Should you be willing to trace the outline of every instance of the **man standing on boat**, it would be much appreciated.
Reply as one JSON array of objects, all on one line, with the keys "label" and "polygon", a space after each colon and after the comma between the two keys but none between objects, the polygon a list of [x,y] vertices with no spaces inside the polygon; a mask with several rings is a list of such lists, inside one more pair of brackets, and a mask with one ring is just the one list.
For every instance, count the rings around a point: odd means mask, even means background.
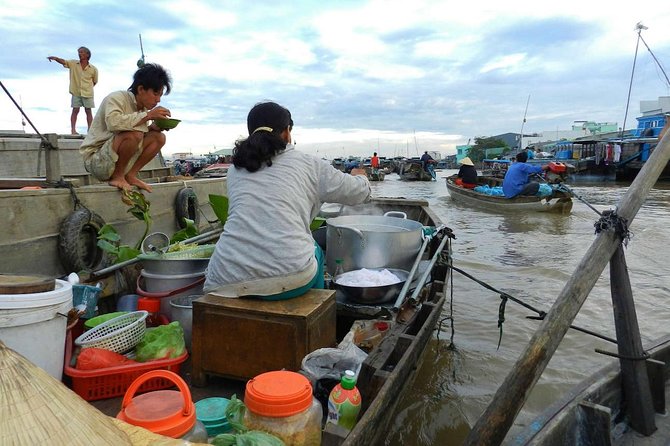
[{"label": "man standing on boat", "polygon": [[92,108],[95,108],[93,87],[98,83],[98,71],[96,67],[89,63],[91,57],[91,53],[89,49],[83,46],[78,49],[79,60],[67,60],[54,56],[47,56],[48,60],[57,62],[69,69],[70,77],[69,91],[72,96],[71,101],[72,112],[71,115],[71,134],[77,135],[76,126],[77,117],[81,107],[85,108],[88,129],[93,121]]},{"label": "man standing on boat", "polygon": [[171,78],[164,68],[157,64],[145,64],[134,73],[132,85],[128,89],[114,92],[104,98],[89,131],[80,148],[86,170],[99,180],[123,190],[130,190],[134,185],[151,193],[151,187],[137,177],[138,172],[155,157],[165,144],[166,136],[155,123],[146,124],[150,121],[160,118],[165,118],[171,115],[168,109],[158,105],[163,94],[169,94],[171,90]]},{"label": "man standing on boat", "polygon": [[513,198],[520,195],[527,196],[531,196],[536,195],[539,190],[539,183],[529,181],[529,175],[542,173],[544,170],[548,170],[549,165],[539,166],[526,164],[528,157],[527,151],[520,151],[516,156],[516,162],[511,165],[505,175],[503,182],[503,191],[506,198]]}]

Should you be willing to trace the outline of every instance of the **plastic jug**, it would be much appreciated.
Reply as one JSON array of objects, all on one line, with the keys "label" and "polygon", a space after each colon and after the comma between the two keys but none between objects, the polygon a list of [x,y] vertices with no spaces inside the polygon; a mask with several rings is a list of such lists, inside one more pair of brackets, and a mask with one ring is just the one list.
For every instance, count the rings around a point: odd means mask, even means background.
[{"label": "plastic jug", "polygon": [[350,430],[355,426],[361,407],[361,396],[359,391],[356,386],[356,380],[354,372],[350,370],[346,370],[344,375],[341,379],[341,382],[334,387],[330,394],[328,401],[328,413],[327,422],[339,425]]},{"label": "plastic jug", "polygon": [[263,373],[248,381],[246,385],[244,402],[247,409],[244,418],[244,424],[251,430],[260,430],[271,433],[281,439],[286,445],[297,446],[308,446],[321,444],[321,432],[322,406],[312,394],[312,387],[307,377],[295,372],[282,370]]},{"label": "plastic jug", "polygon": [[[191,394],[187,385],[181,377],[175,373],[165,370],[155,370],[143,374],[136,379],[127,390],[122,401],[122,407],[116,418],[133,425],[142,427],[157,434],[185,440],[196,443],[207,443],[207,437],[206,427],[196,418],[196,410],[195,405],[191,399]],[[160,378],[172,381],[179,390],[162,390],[149,392],[136,396],[134,395],[144,383],[153,378]]]}]

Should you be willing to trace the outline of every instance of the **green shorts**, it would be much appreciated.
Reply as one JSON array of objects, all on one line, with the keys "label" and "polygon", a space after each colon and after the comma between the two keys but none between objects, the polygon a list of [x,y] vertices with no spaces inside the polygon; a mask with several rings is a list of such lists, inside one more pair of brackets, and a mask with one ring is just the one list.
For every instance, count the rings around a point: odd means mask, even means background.
[{"label": "green shorts", "polygon": [[[118,160],[118,155],[113,149],[113,145],[114,137],[106,141],[98,151],[92,154],[84,160],[85,170],[101,181],[107,181],[112,175],[114,171],[116,163]],[[127,173],[139,157],[142,152],[143,140],[140,140],[137,151],[130,160],[126,168],[126,173]]]},{"label": "green shorts", "polygon": [[74,108],[78,108],[83,107],[89,109],[91,109],[95,107],[93,98],[78,96],[72,95],[71,103],[71,107]]}]

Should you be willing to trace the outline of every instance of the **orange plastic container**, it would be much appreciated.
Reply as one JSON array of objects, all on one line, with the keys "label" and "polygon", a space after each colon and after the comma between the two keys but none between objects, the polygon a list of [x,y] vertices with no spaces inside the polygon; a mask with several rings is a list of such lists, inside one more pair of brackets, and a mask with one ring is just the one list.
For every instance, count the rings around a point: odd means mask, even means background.
[{"label": "orange plastic container", "polygon": [[[178,358],[158,360],[153,361],[93,370],[79,370],[73,367],[72,360],[73,345],[72,333],[68,331],[66,341],[64,369],[64,374],[71,378],[71,387],[73,391],[87,401],[91,401],[122,396],[130,386],[136,378],[149,371],[160,369],[179,373],[181,364],[189,357],[186,351]],[[139,390],[141,392],[164,389],[174,386],[173,382],[165,378],[157,377],[143,383]]]},{"label": "orange plastic container", "polygon": [[312,387],[307,377],[295,372],[283,370],[263,373],[248,381],[246,386],[244,402],[247,408],[244,419],[244,424],[250,429],[262,430],[273,434],[281,439],[288,445],[309,445],[321,443],[321,427],[322,411],[321,404],[312,395]]},{"label": "orange plastic container", "polygon": [[[162,370],[153,370],[142,375],[134,381],[125,393],[122,403],[121,411],[117,414],[117,418],[130,424],[144,428],[158,434],[175,438],[181,438],[196,442],[207,442],[207,435],[204,425],[197,421],[195,405],[192,400],[190,391],[187,385],[181,377],[173,372]],[[153,378],[161,378],[171,381],[179,390],[161,390],[135,395],[142,385]]]}]

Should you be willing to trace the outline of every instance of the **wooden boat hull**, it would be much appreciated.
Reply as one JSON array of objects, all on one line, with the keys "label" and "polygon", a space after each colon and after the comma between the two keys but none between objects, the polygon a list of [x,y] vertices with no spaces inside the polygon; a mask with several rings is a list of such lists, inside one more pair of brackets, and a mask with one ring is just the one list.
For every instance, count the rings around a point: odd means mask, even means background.
[{"label": "wooden boat hull", "polygon": [[[659,430],[652,435],[659,442],[654,442],[652,437],[645,438],[626,427],[621,421],[624,417],[622,391],[623,385],[618,361],[614,361],[611,365],[606,366],[582,382],[563,398],[553,404],[531,422],[523,431],[507,441],[506,444],[523,445],[546,445],[627,444],[666,444],[670,433],[670,424],[666,421],[667,415],[656,414],[656,424]],[[666,396],[665,383],[670,372],[670,335],[651,343],[653,347],[646,349],[652,360],[659,361],[664,364],[653,364],[656,368],[654,372],[649,372],[655,407],[659,410],[659,404],[664,406]],[[629,436],[635,436],[637,441],[630,442]],[[611,439],[612,443],[605,443],[603,439]]]},{"label": "wooden boat hull", "polygon": [[[0,166],[0,202],[4,211],[0,215],[0,249],[2,253],[0,274],[36,274],[58,277],[77,271],[68,271],[61,261],[63,256],[58,252],[68,248],[59,248],[59,235],[63,223],[74,215],[76,203],[80,210],[83,206],[101,218],[96,221],[114,225],[124,245],[135,246],[145,233],[145,223],[130,214],[119,190],[95,179],[86,172],[79,149],[83,136],[47,135],[54,145],[52,149],[39,148],[41,140],[37,135],[18,133],[0,133],[0,152],[7,161]],[[226,195],[226,183],[224,178],[198,179],[171,176],[170,168],[165,166],[160,157],[155,157],[140,173],[140,177],[152,185],[153,193],[143,193],[150,203],[151,232],[163,232],[170,236],[179,229],[178,218],[184,195],[179,193],[185,188],[190,188],[197,199],[200,231],[219,223],[209,203],[209,194]],[[49,176],[56,178],[49,182]],[[96,234],[87,234],[91,238]]]},{"label": "wooden boat hull", "polygon": [[[510,199],[498,196],[493,196],[477,192],[471,189],[467,189],[454,184],[455,177],[448,177],[446,181],[447,190],[454,201],[468,205],[475,206],[499,212],[509,211],[534,212],[548,212],[564,214],[569,214],[572,208],[572,198],[566,193],[556,193],[549,197],[541,197],[529,196],[517,197]],[[490,181],[493,185],[497,185],[501,181],[499,178],[487,177],[479,177],[480,184],[488,184]]]},{"label": "wooden boat hull", "polygon": [[[0,227],[5,228],[0,233],[0,250],[3,254],[0,264],[0,274],[38,274],[57,277],[74,272],[65,270],[59,255],[59,234],[62,223],[74,212],[74,195],[87,208],[101,217],[107,223],[112,224],[121,236],[122,243],[133,246],[142,238],[145,228],[145,223],[128,213],[129,206],[122,202],[120,190],[107,185],[90,185],[71,189],[63,188],[49,188],[25,190],[17,189],[0,189],[0,198],[4,210],[0,215]],[[152,184],[153,192],[144,194],[150,202],[150,213],[153,219],[150,232],[163,232],[170,236],[179,229],[176,216],[177,198],[180,191],[186,187],[191,188],[197,197],[199,205],[201,231],[210,226],[209,221],[217,221],[209,203],[208,194],[225,195],[226,187],[225,178],[183,181],[168,181]]]}]

